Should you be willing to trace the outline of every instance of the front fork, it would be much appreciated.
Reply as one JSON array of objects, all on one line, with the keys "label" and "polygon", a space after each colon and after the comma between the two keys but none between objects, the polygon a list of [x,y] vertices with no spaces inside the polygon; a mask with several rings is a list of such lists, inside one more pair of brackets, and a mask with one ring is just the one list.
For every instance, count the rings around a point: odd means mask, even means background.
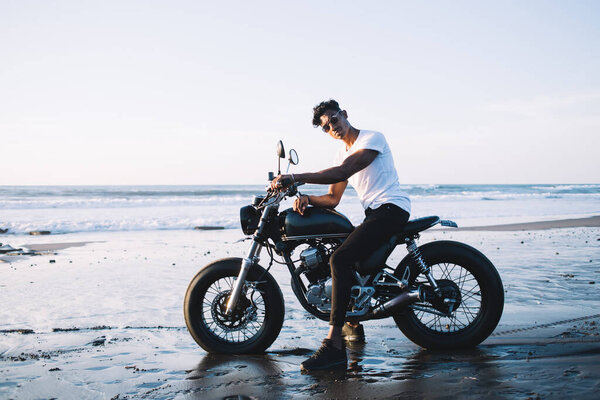
[{"label": "front fork", "polygon": [[242,261],[240,271],[231,292],[225,313],[227,315],[231,315],[244,288],[244,286],[248,272],[252,266],[258,263],[260,252],[262,248],[261,241],[262,243],[261,237],[273,209],[277,210],[277,206],[266,206],[261,217],[261,219],[252,240],[252,245],[246,257]]}]

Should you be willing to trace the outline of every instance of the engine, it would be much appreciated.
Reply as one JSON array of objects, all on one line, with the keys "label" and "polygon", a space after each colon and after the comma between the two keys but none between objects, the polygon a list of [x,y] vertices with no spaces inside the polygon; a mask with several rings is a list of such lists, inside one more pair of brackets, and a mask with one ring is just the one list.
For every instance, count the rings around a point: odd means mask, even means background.
[{"label": "engine", "polygon": [[307,299],[309,303],[314,305],[323,311],[331,311],[331,305],[332,283],[331,278],[327,278],[319,281],[309,286],[307,290]]},{"label": "engine", "polygon": [[304,250],[300,254],[300,270],[304,273],[310,284],[325,278],[330,277],[329,259],[331,254],[336,249],[331,244],[327,245],[320,242],[312,245]]},{"label": "engine", "polygon": [[[329,262],[329,258],[336,246],[329,246],[322,243],[319,243],[304,250],[300,254],[301,265],[299,268],[301,272],[305,274],[309,281],[306,294],[308,303],[312,304],[322,311],[327,312],[331,311],[332,285],[332,280],[330,276]],[[355,312],[363,314],[367,311],[371,299],[375,292],[374,288],[371,286],[364,287],[356,285],[351,288],[350,308]]]},{"label": "engine", "polygon": [[309,282],[307,289],[307,298],[308,302],[324,310],[330,309],[331,299],[331,283],[329,263],[329,258],[333,249],[321,243],[314,243],[313,245],[303,250],[300,254],[300,259],[301,263],[299,269],[305,276]]}]

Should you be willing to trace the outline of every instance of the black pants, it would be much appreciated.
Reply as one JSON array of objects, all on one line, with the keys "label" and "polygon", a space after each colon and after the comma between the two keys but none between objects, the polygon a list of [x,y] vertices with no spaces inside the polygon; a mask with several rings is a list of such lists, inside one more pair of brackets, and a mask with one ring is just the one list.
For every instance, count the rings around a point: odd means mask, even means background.
[{"label": "black pants", "polygon": [[353,267],[355,263],[369,255],[387,240],[395,233],[401,230],[404,225],[408,222],[409,214],[398,206],[390,203],[386,203],[373,210],[369,208],[365,211],[365,219],[346,239],[338,249],[332,254],[330,261],[332,280],[332,306],[329,325],[342,326],[345,321],[346,309],[350,300],[353,277]]}]

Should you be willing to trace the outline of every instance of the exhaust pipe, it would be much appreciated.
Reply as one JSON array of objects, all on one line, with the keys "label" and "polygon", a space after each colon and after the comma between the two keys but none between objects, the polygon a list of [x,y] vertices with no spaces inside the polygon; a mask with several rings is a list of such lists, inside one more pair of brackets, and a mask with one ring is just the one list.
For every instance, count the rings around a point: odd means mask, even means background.
[{"label": "exhaust pipe", "polygon": [[380,306],[358,318],[362,321],[366,320],[386,318],[399,309],[415,302],[423,299],[423,294],[420,287],[412,291],[406,291]]}]

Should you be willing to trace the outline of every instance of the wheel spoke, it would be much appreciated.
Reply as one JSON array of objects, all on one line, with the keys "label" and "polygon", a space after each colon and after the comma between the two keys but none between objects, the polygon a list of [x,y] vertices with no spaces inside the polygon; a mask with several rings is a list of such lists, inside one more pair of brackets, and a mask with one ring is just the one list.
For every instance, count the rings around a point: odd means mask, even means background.
[{"label": "wheel spoke", "polygon": [[471,288],[465,290],[461,290],[461,293],[466,294],[468,294],[474,291],[475,290],[479,291],[479,286],[477,282],[475,282]]},{"label": "wheel spoke", "polygon": [[461,309],[461,310],[463,313],[469,324],[473,321],[472,320],[469,316],[469,314],[466,309],[462,308],[464,309]]},{"label": "wheel spoke", "polygon": [[452,273],[457,266],[458,265],[454,264],[453,265],[452,269],[451,269],[449,274],[447,275],[450,277]]},{"label": "wheel spoke", "polygon": [[[442,271],[441,272],[440,278],[443,279],[448,279],[450,275],[449,276],[448,269],[448,265],[449,264],[445,263]],[[442,269],[441,265],[440,268],[441,269]]]},{"label": "wheel spoke", "polygon": [[[440,333],[454,333],[465,329],[472,324],[479,315],[481,311],[482,298],[481,289],[475,276],[466,268],[461,265],[454,263],[441,263],[430,266],[431,271],[436,280],[440,281],[450,281],[454,283],[456,290],[460,291],[459,306],[453,310],[452,315],[446,316],[436,314],[433,312],[440,312],[432,304],[426,303],[414,303],[419,309],[412,309],[413,316],[422,326],[428,330]],[[415,279],[415,285],[428,285],[428,281]],[[451,285],[451,282],[444,282],[441,284]],[[428,313],[425,309],[432,309]]]},{"label": "wheel spoke", "polygon": [[243,293],[238,301],[238,306],[231,315],[225,316],[222,312],[236,280],[237,276],[226,276],[215,281],[207,288],[201,301],[202,309],[200,313],[201,321],[209,332],[216,337],[227,342],[240,343],[252,339],[260,330],[266,319],[265,294],[258,290],[250,290],[249,293]]},{"label": "wheel spoke", "polygon": [[[468,300],[471,299],[475,299],[476,295],[477,297],[481,297],[481,293],[479,291],[462,297],[462,301]],[[481,302],[481,300],[477,300],[475,301]]]}]

